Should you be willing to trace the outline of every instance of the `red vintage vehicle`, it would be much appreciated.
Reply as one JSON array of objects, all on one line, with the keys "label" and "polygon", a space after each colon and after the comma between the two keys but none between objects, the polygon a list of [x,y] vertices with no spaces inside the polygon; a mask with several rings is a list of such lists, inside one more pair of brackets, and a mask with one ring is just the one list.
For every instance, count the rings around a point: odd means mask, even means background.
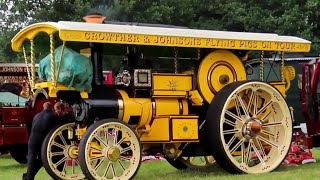
[{"label": "red vintage vehicle", "polygon": [[[37,92],[34,96],[33,101],[28,100],[28,91],[25,85],[27,84],[28,80],[28,69],[25,63],[0,63],[0,135],[0,155],[9,152],[14,159],[18,162],[23,164],[27,163],[27,149],[28,137],[30,133],[31,126],[32,120],[34,115],[42,110],[42,104],[47,101],[55,102],[55,100],[51,98],[47,99],[41,96],[42,94],[37,95]],[[104,84],[108,84],[113,79],[109,75],[113,73],[109,71],[103,71],[104,80]],[[36,64],[36,68],[38,67]]]},{"label": "red vintage vehicle", "polygon": [[25,103],[27,103],[26,90],[24,85],[27,79],[27,68],[25,64],[21,63],[0,63],[0,128],[0,154],[10,152],[11,156],[19,163],[26,163],[27,161],[26,157],[27,153],[27,146],[29,130],[32,119],[35,112],[30,110],[30,106],[25,106]]},{"label": "red vintage vehicle", "polygon": [[307,129],[308,136],[304,137],[305,141],[309,148],[320,147],[320,77],[319,79],[320,73],[320,60],[318,59],[309,62],[309,63],[303,65],[302,73],[301,78],[301,93],[302,111],[305,118],[306,125]]}]

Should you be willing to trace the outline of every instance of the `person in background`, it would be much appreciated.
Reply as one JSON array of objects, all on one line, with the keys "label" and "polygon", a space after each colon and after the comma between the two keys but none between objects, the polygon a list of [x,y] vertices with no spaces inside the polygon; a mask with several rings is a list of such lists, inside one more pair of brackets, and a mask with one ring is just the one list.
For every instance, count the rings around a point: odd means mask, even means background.
[{"label": "person in background", "polygon": [[67,109],[70,108],[68,104],[69,103],[65,103],[58,101],[59,102],[55,103],[54,107],[55,113],[58,117],[59,118],[59,122],[64,123],[70,122],[70,119],[71,121],[73,117],[72,114],[68,113],[67,114]]},{"label": "person in background", "polygon": [[53,108],[52,104],[49,102],[45,102],[43,105],[43,110],[34,116],[32,123],[31,133],[29,138],[28,145],[28,156],[27,169],[27,173],[24,173],[22,179],[25,180],[34,180],[35,176],[40,169],[43,165],[41,159],[41,147],[44,140],[46,136],[54,125],[57,123],[57,117],[54,115]]},{"label": "person in background", "polygon": [[56,115],[60,117],[64,116],[66,114],[65,109],[65,107],[63,103],[59,101],[55,103],[54,108]]}]

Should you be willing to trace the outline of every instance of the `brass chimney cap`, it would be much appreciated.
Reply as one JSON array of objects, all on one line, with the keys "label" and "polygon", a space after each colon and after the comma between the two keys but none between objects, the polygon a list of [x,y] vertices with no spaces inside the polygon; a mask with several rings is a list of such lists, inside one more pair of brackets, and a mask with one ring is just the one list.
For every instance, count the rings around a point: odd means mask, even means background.
[{"label": "brass chimney cap", "polygon": [[101,24],[105,22],[104,21],[106,17],[105,18],[102,14],[98,13],[89,13],[84,17],[82,18],[86,21],[84,22],[91,23],[97,23]]}]

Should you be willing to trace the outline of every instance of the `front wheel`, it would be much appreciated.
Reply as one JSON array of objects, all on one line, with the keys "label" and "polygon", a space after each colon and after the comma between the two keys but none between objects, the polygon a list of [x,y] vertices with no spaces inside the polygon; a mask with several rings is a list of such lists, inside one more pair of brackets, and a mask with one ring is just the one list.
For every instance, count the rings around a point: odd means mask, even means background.
[{"label": "front wheel", "polygon": [[291,144],[292,132],[292,121],[289,110],[285,101],[282,96],[274,87],[262,82],[235,82],[228,85],[219,91],[211,103],[206,117],[207,123],[205,126],[210,148],[218,164],[226,170],[232,173],[264,173],[269,172],[277,168],[285,158]]},{"label": "front wheel", "polygon": [[80,165],[83,172],[89,180],[101,179],[105,180],[110,179],[132,179],[136,174],[140,166],[141,160],[141,144],[135,131],[123,122],[112,120],[100,120],[89,127],[80,142],[79,151]]},{"label": "front wheel", "polygon": [[73,134],[73,131],[76,127],[75,123],[70,123],[55,127],[48,134],[45,139],[42,145],[42,149],[41,154],[43,165],[46,170],[51,177],[55,179],[73,179],[75,180],[84,179],[84,175],[81,170],[78,155],[78,146],[79,142],[73,138],[69,138],[70,134]]}]

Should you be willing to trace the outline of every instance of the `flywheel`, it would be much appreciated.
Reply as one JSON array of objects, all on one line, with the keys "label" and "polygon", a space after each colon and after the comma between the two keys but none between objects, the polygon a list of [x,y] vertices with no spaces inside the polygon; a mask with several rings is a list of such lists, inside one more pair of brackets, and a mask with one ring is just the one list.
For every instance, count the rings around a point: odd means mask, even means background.
[{"label": "flywheel", "polygon": [[198,87],[201,94],[204,99],[205,99],[209,104],[217,92],[225,86],[233,82],[246,80],[246,73],[245,68],[242,62],[235,54],[230,51],[224,50],[217,50],[212,52],[205,57],[202,61],[199,67],[198,72]]}]

